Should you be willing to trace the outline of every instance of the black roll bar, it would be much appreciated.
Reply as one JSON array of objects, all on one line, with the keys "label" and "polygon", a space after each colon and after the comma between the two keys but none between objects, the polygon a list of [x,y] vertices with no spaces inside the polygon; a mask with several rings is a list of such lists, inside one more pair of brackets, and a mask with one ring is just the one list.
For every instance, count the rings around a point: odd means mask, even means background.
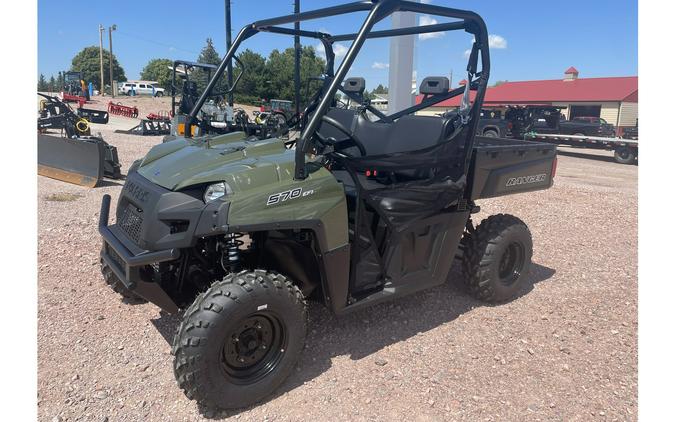
[{"label": "black roll bar", "polygon": [[[347,73],[366,39],[436,32],[462,29],[474,35],[476,47],[480,52],[481,70],[478,74],[471,64],[467,69],[469,88],[477,91],[474,100],[474,104],[470,111],[468,134],[465,146],[466,155],[464,171],[468,171],[479,114],[484,98],[489,76],[490,63],[487,28],[481,17],[473,12],[434,5],[401,0],[364,0],[341,5],[257,21],[242,28],[186,120],[186,136],[190,136],[191,126],[209,94],[233,58],[235,52],[243,41],[260,32],[268,32],[289,35],[294,35],[320,39],[326,48],[327,61],[331,62],[327,69],[332,69],[334,58],[332,42],[354,40],[334,76],[328,79],[329,84],[315,112],[304,129],[296,146],[295,157],[295,179],[304,179],[307,175],[305,165],[305,154],[309,149],[309,141],[320,124],[321,118],[327,110]],[[332,36],[318,32],[278,27],[282,25],[361,11],[369,11],[368,15],[357,33]],[[461,21],[414,27],[370,32],[374,25],[396,11],[420,13],[457,19]],[[447,99],[456,94],[459,90],[454,90],[449,93]],[[408,113],[418,106],[406,109]]]}]

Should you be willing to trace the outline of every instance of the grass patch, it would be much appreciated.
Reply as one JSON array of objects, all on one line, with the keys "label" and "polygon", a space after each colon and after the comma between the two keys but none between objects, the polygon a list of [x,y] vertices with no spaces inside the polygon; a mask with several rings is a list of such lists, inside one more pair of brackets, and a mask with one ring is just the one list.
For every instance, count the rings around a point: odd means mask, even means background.
[{"label": "grass patch", "polygon": [[75,201],[80,198],[84,196],[83,195],[63,192],[58,192],[60,193],[54,193],[47,196],[44,198],[48,201],[63,202],[68,202]]}]

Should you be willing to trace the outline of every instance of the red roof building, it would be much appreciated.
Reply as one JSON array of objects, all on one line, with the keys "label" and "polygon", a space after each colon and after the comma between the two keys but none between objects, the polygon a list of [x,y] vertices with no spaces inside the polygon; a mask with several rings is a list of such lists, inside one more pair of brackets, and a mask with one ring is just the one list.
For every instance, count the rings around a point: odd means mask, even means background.
[{"label": "red roof building", "polygon": [[[618,127],[635,126],[637,117],[638,89],[638,77],[578,78],[578,72],[573,66],[565,71],[565,79],[549,80],[505,82],[495,87],[488,88],[483,107],[495,107],[502,108],[508,105],[550,105],[562,107],[562,113],[568,118],[573,118],[579,116],[590,116],[602,118]],[[434,114],[458,107],[461,100],[461,95],[440,103],[426,110],[424,114]],[[416,100],[418,104],[422,97],[418,95]]]}]

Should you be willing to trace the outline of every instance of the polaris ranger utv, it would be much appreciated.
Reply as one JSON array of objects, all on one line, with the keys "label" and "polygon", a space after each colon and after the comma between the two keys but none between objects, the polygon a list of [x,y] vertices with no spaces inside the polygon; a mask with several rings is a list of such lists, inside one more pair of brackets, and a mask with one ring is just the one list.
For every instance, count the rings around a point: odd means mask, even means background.
[{"label": "polaris ranger utv", "polygon": [[[255,403],[278,388],[292,370],[303,349],[307,324],[306,298],[314,297],[338,315],[444,283],[459,247],[462,251],[464,277],[471,293],[482,300],[498,302],[511,298],[526,282],[533,244],[527,226],[518,218],[503,214],[491,216],[474,228],[469,215],[478,211],[475,200],[549,188],[555,172],[556,151],[553,145],[507,139],[474,137],[489,76],[488,32],[482,19],[475,13],[438,6],[398,0],[374,0],[353,3],[259,21],[243,27],[188,117],[184,137],[155,146],[131,167],[117,204],[116,224],[108,225],[110,197],[104,195],[100,215],[102,272],[108,285],[127,299],[150,301],[171,314],[185,310],[173,342],[175,377],[187,396],[208,408],[239,408]],[[189,137],[201,106],[244,40],[261,32],[317,38],[326,47],[327,63],[322,84],[302,114],[297,141],[247,139],[242,133]],[[421,82],[422,103],[387,116],[366,102],[356,109],[339,108],[335,98],[338,91],[350,98],[360,98],[366,86],[363,78],[345,78],[366,39],[436,32],[461,29],[475,38],[468,62],[468,84],[450,91],[447,77],[427,77]],[[336,36],[281,26],[295,22],[362,11],[368,14],[357,33]],[[452,22],[406,28],[373,31],[374,24],[399,10],[453,18]],[[444,117],[414,115],[417,111],[461,94],[463,103],[457,112]],[[334,71],[333,42],[353,41],[342,62]]]}]

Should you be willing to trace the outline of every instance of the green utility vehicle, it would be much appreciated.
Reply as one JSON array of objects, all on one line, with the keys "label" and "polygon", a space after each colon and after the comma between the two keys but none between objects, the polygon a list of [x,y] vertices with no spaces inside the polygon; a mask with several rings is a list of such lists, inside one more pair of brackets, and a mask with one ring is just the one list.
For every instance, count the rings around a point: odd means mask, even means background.
[{"label": "green utility vehicle", "polygon": [[[479,210],[475,200],[550,188],[555,171],[556,151],[553,145],[508,139],[474,137],[489,76],[488,32],[482,19],[475,13],[427,4],[397,0],[375,0],[352,3],[255,22],[242,29],[187,118],[185,136],[156,146],[131,166],[117,204],[116,223],[109,225],[110,196],[104,195],[98,227],[103,239],[102,270],[106,283],[128,300],[150,301],[169,313],[184,312],[173,343],[175,377],[187,396],[208,408],[237,408],[256,403],[280,386],[302,354],[307,326],[306,298],[314,298],[339,315],[444,283],[459,248],[465,280],[473,295],[487,301],[504,301],[512,297],[526,282],[532,254],[532,238],[526,225],[516,217],[498,213],[474,227],[469,216]],[[325,45],[327,64],[321,85],[298,120],[298,137],[291,140],[247,138],[242,132],[189,138],[201,107],[244,40],[261,32],[315,38]],[[466,86],[451,90],[447,77],[427,77],[420,83],[421,103],[387,116],[363,99],[365,80],[345,77],[366,39],[439,32],[462,29],[475,39],[468,62]],[[283,26],[293,22],[363,11],[367,15],[358,33],[335,36]],[[453,20],[430,25],[375,31],[373,26],[396,11],[421,13]],[[460,94],[462,107],[444,117],[415,115],[418,111]],[[353,41],[340,66],[334,71],[333,42]],[[335,99],[338,91],[362,105],[353,109],[340,108]]]}]

